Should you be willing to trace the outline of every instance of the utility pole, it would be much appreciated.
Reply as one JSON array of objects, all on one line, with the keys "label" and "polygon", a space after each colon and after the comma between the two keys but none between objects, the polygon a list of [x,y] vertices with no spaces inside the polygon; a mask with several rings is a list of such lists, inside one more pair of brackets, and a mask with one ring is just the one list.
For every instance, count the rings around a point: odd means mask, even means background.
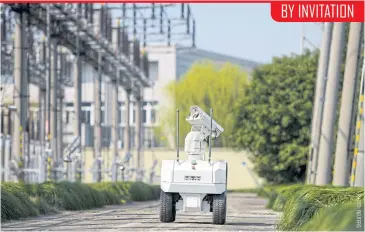
[{"label": "utility pole", "polygon": [[[28,76],[26,72],[27,68],[27,41],[25,13],[19,12],[17,15],[17,21],[15,25],[15,34],[14,57],[14,76],[15,84],[14,97],[15,101],[16,111],[14,115],[14,119],[12,149],[12,155],[19,164],[19,162],[23,163],[19,168],[21,169],[24,164],[24,156],[27,154],[24,154],[24,139],[26,132],[25,132],[27,121],[27,116],[28,102],[26,93],[27,93],[26,89],[28,88]],[[23,179],[25,177],[17,175],[19,180]],[[22,172],[22,170],[18,170],[20,175]]]},{"label": "utility pole", "polygon": [[351,22],[347,48],[346,62],[342,94],[339,121],[339,126],[337,136],[334,171],[333,184],[337,186],[347,186],[349,180],[348,178],[349,174],[348,172],[349,168],[348,164],[349,148],[351,147],[352,141],[351,129],[354,122],[353,119],[353,113],[356,101],[355,99],[357,76],[360,56],[360,52],[362,37],[362,31],[363,23],[352,23]]},{"label": "utility pole", "polygon": [[[75,117],[75,134],[79,139],[80,143],[78,148],[81,159],[80,161],[81,163],[81,168],[83,169],[83,165],[82,146],[83,142],[82,141],[82,133],[81,129],[82,119],[81,103],[82,99],[81,100],[82,94],[82,66],[80,52],[80,30],[81,29],[77,28],[76,49],[76,60],[74,68],[74,77],[75,99],[74,103]],[[78,7],[77,12],[77,17],[79,20],[81,11],[81,6],[80,4],[76,7]],[[82,169],[80,176],[81,182],[83,178],[83,177],[81,173],[84,173]]]},{"label": "utility pole", "polygon": [[9,152],[11,145],[9,144],[10,140],[10,114],[11,112],[9,108],[7,107],[2,110],[2,114],[4,117],[3,121],[4,129],[4,133],[2,134],[6,135],[2,138],[5,138],[4,146],[5,148],[6,149],[0,151],[3,152],[2,155],[4,157],[3,170],[4,170],[3,177],[1,180],[5,182],[9,182],[10,178],[10,173],[9,166],[10,156]]},{"label": "utility pole", "polygon": [[112,180],[113,182],[117,181],[117,172],[116,163],[118,155],[118,125],[117,127],[118,121],[118,111],[119,107],[118,96],[118,84],[117,80],[112,80],[112,108],[111,116],[112,118],[112,126],[111,137],[112,147],[113,161],[114,167],[112,171]]},{"label": "utility pole", "polygon": [[[51,117],[51,72],[50,57],[52,56],[51,47],[51,28],[50,9],[50,5],[47,5],[47,26],[46,35],[47,39],[46,40],[47,44],[46,49],[46,57],[45,57],[47,78],[46,81],[46,135],[47,133],[46,144],[47,148],[50,148],[51,144],[50,143],[51,135],[50,137],[51,129],[50,125]],[[48,153],[46,155],[45,153],[47,160],[47,175],[46,179],[50,181],[52,176],[51,169],[51,158]]]},{"label": "utility pole", "polygon": [[360,85],[360,89],[357,118],[356,127],[355,145],[353,159],[353,163],[351,173],[351,186],[364,187],[364,139],[365,141],[364,132],[364,119],[365,115],[364,108],[364,88],[365,82],[364,84],[365,72],[365,58],[363,61],[363,67]]},{"label": "utility pole", "polygon": [[[119,91],[120,81],[122,77],[122,71],[117,68],[116,75],[116,80],[112,82],[112,102],[111,107],[112,105],[111,116],[111,124],[112,124],[111,128],[112,152],[113,158],[111,170],[112,172],[112,181],[114,182],[118,181],[118,167],[119,155],[118,148],[119,134],[118,132],[119,128],[119,124],[118,126],[120,112],[119,97]],[[117,27],[112,29],[111,33],[111,37],[112,43],[118,57],[119,57],[121,47],[120,46],[120,21],[121,20],[117,19]]]},{"label": "utility pole", "polygon": [[319,150],[318,168],[316,168],[318,175],[315,181],[317,185],[326,185],[330,183],[331,176],[332,158],[334,134],[334,129],[336,118],[336,112],[337,102],[338,98],[337,93],[340,77],[341,66],[342,62],[342,55],[344,47],[345,41],[345,23],[334,23],[334,27],[332,36],[332,40],[330,52],[330,57],[328,71],[328,78],[326,88],[325,96],[326,104],[324,104],[324,108]]},{"label": "utility pole", "polygon": [[318,156],[319,141],[320,137],[322,120],[325,89],[327,76],[329,57],[329,53],[331,45],[332,31],[333,23],[325,23],[324,28],[320,53],[317,75],[315,95],[314,103],[312,120],[311,137],[311,141],[309,159],[307,170],[307,183],[314,184],[316,168],[317,164]]},{"label": "utility pole", "polygon": [[51,137],[51,141],[53,168],[53,179],[57,181],[58,180],[58,176],[57,165],[59,156],[58,152],[57,139],[57,97],[58,83],[57,78],[58,80],[57,74],[58,62],[57,57],[58,59],[58,46],[57,42],[54,38],[51,42],[51,46],[52,56],[50,57],[51,73],[51,87],[50,91],[51,95],[51,118],[50,123],[51,129],[50,133]]},{"label": "utility pole", "polygon": [[141,118],[142,100],[141,88],[139,88],[139,94],[140,95],[136,96],[136,111],[135,109],[136,115],[136,128],[135,139],[136,143],[137,159],[137,171],[136,175],[137,177],[137,181],[142,181],[142,166],[141,147],[141,134],[142,136],[141,127],[142,122]]},{"label": "utility pole", "polygon": [[131,137],[130,130],[130,103],[131,93],[129,89],[128,89],[124,92],[126,93],[125,106],[125,122],[124,139],[124,143],[126,162],[126,167],[125,171],[126,175],[125,175],[128,179],[129,181],[130,177],[129,171],[130,165],[130,160],[131,150],[131,146],[130,135]]},{"label": "utility pole", "polygon": [[63,177],[63,166],[64,168],[63,161],[63,147],[64,149],[63,142],[63,112],[64,94],[62,86],[59,90],[60,94],[58,98],[58,109],[57,116],[59,124],[58,124],[57,143],[58,154],[57,161],[57,170],[59,175],[58,178],[61,178],[62,181]]},{"label": "utility pole", "polygon": [[94,79],[94,134],[94,166],[93,170],[94,176],[94,182],[101,182],[102,178],[101,169],[102,169],[101,164],[101,136],[102,138],[101,131],[101,118],[102,114],[101,107],[101,86],[102,78],[101,61],[102,55],[101,57],[101,52],[99,52],[98,57],[98,68],[96,77]]},{"label": "utility pole", "polygon": [[39,120],[39,124],[41,152],[41,158],[39,164],[40,173],[39,176],[39,183],[41,183],[46,180],[45,172],[46,170],[44,166],[46,159],[45,155],[46,137],[45,123],[46,113],[46,92],[44,89],[40,89],[39,94],[39,100],[40,104],[39,111]]},{"label": "utility pole", "polygon": [[64,162],[64,154],[63,156],[64,149],[63,142],[64,144],[63,135],[63,112],[64,96],[63,79],[65,76],[66,54],[62,50],[60,53],[59,51],[59,55],[60,63],[59,61],[60,68],[59,66],[58,85],[58,106],[57,117],[58,121],[57,142],[58,155],[57,160],[58,165],[57,167],[58,173],[59,173],[62,180],[63,180],[64,176],[64,170],[63,172]]},{"label": "utility pole", "polygon": [[361,126],[360,133],[360,138],[359,142],[357,158],[357,162],[358,166],[357,165],[356,171],[354,183],[355,188],[356,187],[364,187],[364,139],[365,141],[364,132],[364,116],[362,116]]}]

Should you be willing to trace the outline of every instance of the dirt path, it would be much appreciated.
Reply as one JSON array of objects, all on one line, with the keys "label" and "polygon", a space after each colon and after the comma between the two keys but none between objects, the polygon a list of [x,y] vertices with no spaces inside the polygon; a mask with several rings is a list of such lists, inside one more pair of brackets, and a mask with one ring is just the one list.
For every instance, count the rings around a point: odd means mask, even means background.
[{"label": "dirt path", "polygon": [[1,228],[2,231],[28,231],[32,230],[39,231],[130,231],[172,231],[170,230],[198,231],[271,231],[275,230],[275,225],[278,219],[279,214],[270,210],[265,209],[266,199],[258,198],[255,194],[229,193],[227,198],[228,204],[227,219],[225,225],[212,225],[212,215],[205,215],[194,213],[177,213],[176,221],[172,223],[161,223],[159,220],[159,201],[134,203],[118,206],[110,206],[99,209],[73,212],[65,212],[56,215],[42,216],[24,220],[2,223]]}]

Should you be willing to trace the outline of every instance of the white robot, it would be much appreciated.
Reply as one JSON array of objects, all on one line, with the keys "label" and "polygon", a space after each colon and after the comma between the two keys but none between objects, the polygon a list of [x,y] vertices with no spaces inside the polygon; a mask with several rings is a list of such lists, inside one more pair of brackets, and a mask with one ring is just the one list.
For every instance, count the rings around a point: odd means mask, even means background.
[{"label": "white robot", "polygon": [[[177,110],[177,160],[163,160],[161,170],[160,219],[161,222],[171,222],[175,221],[176,215],[176,211],[212,213],[214,224],[224,224],[226,220],[226,197],[227,181],[228,165],[226,161],[211,161],[211,150],[212,138],[217,138],[225,130],[212,119],[212,108],[209,116],[197,106],[191,106],[190,113],[186,119],[192,126],[191,130],[185,138],[185,151],[188,155],[188,159],[183,161],[179,160],[179,110]],[[209,144],[209,159],[205,160],[206,144]]]}]

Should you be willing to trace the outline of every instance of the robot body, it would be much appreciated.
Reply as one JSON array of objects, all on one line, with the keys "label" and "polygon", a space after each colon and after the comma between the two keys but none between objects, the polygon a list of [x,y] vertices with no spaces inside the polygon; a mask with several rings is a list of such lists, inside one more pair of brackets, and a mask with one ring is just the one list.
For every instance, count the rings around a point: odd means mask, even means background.
[{"label": "robot body", "polygon": [[183,161],[177,160],[163,160],[161,170],[161,203],[160,218],[162,222],[171,222],[175,221],[176,211],[213,213],[213,224],[224,224],[226,212],[226,197],[227,181],[228,165],[226,161],[210,161],[210,153],[209,160],[205,160],[206,145],[209,137],[217,138],[223,131],[223,128],[214,121],[197,106],[190,107],[190,113],[186,120],[192,125],[192,129],[185,138],[185,147],[184,151],[188,155],[188,159]]}]

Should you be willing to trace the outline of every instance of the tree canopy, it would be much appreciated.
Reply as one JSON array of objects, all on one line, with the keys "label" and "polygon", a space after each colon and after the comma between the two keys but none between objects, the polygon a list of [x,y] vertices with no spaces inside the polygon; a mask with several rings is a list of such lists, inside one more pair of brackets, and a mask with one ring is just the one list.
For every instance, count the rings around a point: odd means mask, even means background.
[{"label": "tree canopy", "polygon": [[[185,137],[191,128],[191,125],[184,120],[189,112],[189,108],[193,105],[197,105],[201,108],[209,115],[210,108],[213,108],[213,119],[217,122],[225,129],[224,133],[214,142],[215,146],[228,146],[231,144],[229,139],[235,124],[235,117],[233,109],[238,99],[243,99],[247,90],[249,85],[248,78],[248,74],[238,66],[227,63],[222,65],[218,65],[212,62],[207,61],[194,64],[191,68],[179,81],[171,83],[167,88],[169,97],[173,99],[176,104],[163,113],[164,117],[161,118],[165,125],[175,130],[176,126],[176,109],[180,109],[180,146],[183,146]],[[163,131],[159,127],[157,131]]]},{"label": "tree canopy", "polygon": [[303,55],[286,56],[279,58],[274,58],[271,64],[267,64],[259,67],[253,73],[253,78],[245,98],[240,99],[235,109],[236,121],[234,133],[237,147],[245,149],[251,152],[251,158],[255,166],[255,171],[269,182],[282,183],[298,181],[304,179],[309,148],[310,138],[310,128],[312,113],[312,104],[314,96],[314,86],[315,82],[318,58],[318,53],[311,53],[308,51]]}]

